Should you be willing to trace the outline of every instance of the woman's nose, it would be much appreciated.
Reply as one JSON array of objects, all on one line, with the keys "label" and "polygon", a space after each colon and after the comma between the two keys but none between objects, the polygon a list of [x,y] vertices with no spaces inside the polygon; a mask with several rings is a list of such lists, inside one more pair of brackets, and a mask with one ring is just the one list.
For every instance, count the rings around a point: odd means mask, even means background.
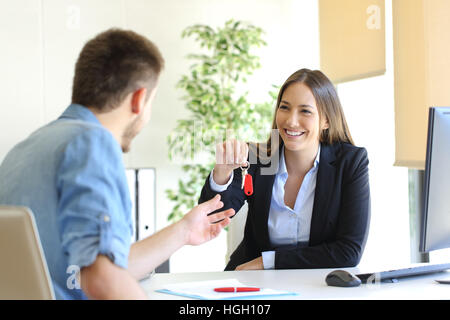
[{"label": "woman's nose", "polygon": [[296,112],[290,112],[287,119],[286,124],[290,126],[297,126],[299,120]]}]

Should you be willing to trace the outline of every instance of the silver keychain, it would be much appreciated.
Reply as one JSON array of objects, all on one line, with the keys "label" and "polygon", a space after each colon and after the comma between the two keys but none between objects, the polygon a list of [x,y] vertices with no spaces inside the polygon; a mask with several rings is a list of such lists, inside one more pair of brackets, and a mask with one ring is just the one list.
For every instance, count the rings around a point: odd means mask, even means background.
[{"label": "silver keychain", "polygon": [[241,189],[244,189],[245,179],[245,177],[248,173],[248,169],[250,168],[250,164],[247,160],[247,165],[244,167],[240,166],[240,167],[242,174],[242,178]]}]

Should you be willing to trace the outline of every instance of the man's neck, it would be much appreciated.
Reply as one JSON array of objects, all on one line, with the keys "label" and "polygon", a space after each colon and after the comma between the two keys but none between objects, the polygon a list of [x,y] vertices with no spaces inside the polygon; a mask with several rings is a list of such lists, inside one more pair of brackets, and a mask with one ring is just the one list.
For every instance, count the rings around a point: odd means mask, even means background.
[{"label": "man's neck", "polygon": [[124,117],[121,116],[121,111],[120,107],[119,107],[108,112],[100,112],[98,108],[92,107],[87,107],[96,117],[101,124],[109,131],[110,131],[113,136],[120,145],[122,145],[122,137],[124,129],[125,124],[121,122],[123,122]]}]

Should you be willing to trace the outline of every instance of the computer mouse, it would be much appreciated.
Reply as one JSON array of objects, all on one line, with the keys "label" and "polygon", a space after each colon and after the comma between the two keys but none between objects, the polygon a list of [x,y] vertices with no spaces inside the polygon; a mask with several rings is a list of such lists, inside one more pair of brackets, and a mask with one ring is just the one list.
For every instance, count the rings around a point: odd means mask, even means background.
[{"label": "computer mouse", "polygon": [[326,280],[327,285],[331,286],[344,287],[355,287],[360,285],[361,281],[358,277],[351,273],[347,271],[341,270],[334,270],[327,275],[325,280]]}]

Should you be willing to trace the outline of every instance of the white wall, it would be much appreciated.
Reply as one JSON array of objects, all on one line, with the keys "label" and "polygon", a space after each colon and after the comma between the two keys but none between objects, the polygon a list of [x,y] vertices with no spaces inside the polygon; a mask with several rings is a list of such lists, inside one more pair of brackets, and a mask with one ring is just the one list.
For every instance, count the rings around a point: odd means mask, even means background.
[{"label": "white wall", "polygon": [[42,22],[40,2],[34,0],[10,2],[2,0],[0,4],[0,40],[2,44],[0,52],[0,99],[1,103],[0,110],[0,160],[6,153],[18,140],[22,139],[34,129],[44,123],[43,91],[42,38],[41,26]]},{"label": "white wall", "polygon": [[[73,72],[76,59],[84,43],[98,33],[110,27],[129,28],[146,36],[158,45],[166,61],[166,68],[161,77],[160,86],[154,103],[151,122],[136,139],[129,154],[124,157],[127,166],[155,167],[157,178],[157,229],[164,227],[171,205],[166,198],[164,190],[171,187],[183,174],[178,165],[169,163],[166,138],[178,120],[188,115],[180,98],[184,93],[174,88],[181,75],[188,72],[189,62],[184,56],[199,50],[192,39],[181,39],[181,31],[189,25],[198,23],[220,26],[230,18],[248,21],[265,29],[268,46],[259,50],[262,67],[249,81],[249,90],[254,101],[264,101],[273,83],[279,85],[294,71],[302,67],[319,68],[318,8],[317,0],[97,0],[20,0],[14,1],[0,0],[0,40],[3,45],[0,51],[0,89],[0,162],[11,147],[35,129],[58,116],[70,102]],[[339,86],[339,90],[352,133],[358,145],[366,146],[369,150],[372,197],[372,227],[364,259],[370,262],[384,259],[386,251],[391,258],[407,241],[405,231],[407,227],[407,175],[400,168],[393,168],[393,125],[392,66],[388,64],[388,76],[354,82]],[[223,232],[218,239],[199,247],[185,247],[171,257],[172,272],[222,270],[225,264],[226,236]],[[397,221],[401,226],[392,223],[392,216],[400,217]],[[387,61],[392,58],[388,52]],[[409,243],[406,251],[409,255]],[[385,20],[390,23],[388,15]]]}]

